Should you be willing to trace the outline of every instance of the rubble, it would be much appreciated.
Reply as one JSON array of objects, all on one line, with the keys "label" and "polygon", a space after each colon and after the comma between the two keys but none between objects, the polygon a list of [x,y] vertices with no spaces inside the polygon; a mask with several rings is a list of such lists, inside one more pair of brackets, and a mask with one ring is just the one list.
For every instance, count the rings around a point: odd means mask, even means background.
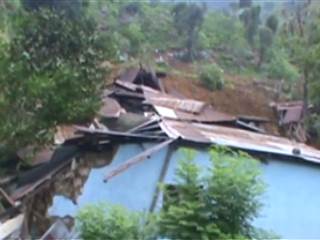
[{"label": "rubble", "polygon": [[[0,184],[0,201],[4,207],[0,216],[0,221],[8,226],[19,217],[19,222],[23,221],[24,230],[20,233],[26,236],[33,222],[44,222],[38,225],[38,230],[42,234],[47,230],[41,239],[51,239],[58,236],[62,238],[70,233],[63,222],[56,221],[49,230],[47,225],[52,223],[46,216],[46,212],[52,201],[54,193],[60,193],[76,202],[79,195],[92,167],[102,166],[108,164],[114,153],[115,148],[120,144],[131,142],[147,142],[158,143],[153,147],[145,150],[114,170],[105,177],[106,181],[147,158],[161,149],[173,143],[177,144],[184,143],[209,146],[213,144],[221,145],[262,154],[271,154],[288,157],[309,162],[320,163],[320,151],[301,143],[297,143],[288,139],[265,134],[264,125],[269,119],[243,115],[236,116],[216,110],[212,105],[202,101],[171,95],[165,92],[161,82],[157,75],[140,67],[127,70],[115,79],[114,84],[103,91],[102,100],[103,105],[92,122],[81,125],[62,125],[57,127],[54,139],[54,145],[37,152],[33,157],[30,169]],[[302,114],[302,107],[301,102],[276,104],[275,108],[279,117],[279,125],[288,128],[293,134],[295,139],[303,140],[303,129],[301,124]],[[29,147],[18,152],[17,154],[23,161],[33,148]],[[97,154],[106,151],[110,153],[107,157],[99,158]],[[94,158],[87,154],[94,150]],[[25,219],[20,220],[21,213]],[[9,228],[11,233],[15,231]]]},{"label": "rubble", "polygon": [[306,132],[304,128],[303,117],[303,113],[304,105],[303,101],[292,101],[290,102],[272,103],[271,105],[275,110],[277,114],[279,120],[278,122],[279,126],[284,133],[284,135],[291,139],[293,139],[299,142],[305,142],[307,141]]}]

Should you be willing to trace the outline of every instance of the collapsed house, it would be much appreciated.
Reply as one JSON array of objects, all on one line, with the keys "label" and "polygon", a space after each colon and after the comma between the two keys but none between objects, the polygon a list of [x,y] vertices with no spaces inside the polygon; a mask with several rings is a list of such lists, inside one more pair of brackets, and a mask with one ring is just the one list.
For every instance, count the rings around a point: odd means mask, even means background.
[{"label": "collapsed house", "polygon": [[[102,94],[103,105],[93,121],[84,126],[59,126],[55,136],[55,145],[39,150],[32,158],[32,168],[20,174],[1,181],[0,192],[2,207],[0,217],[0,238],[36,236],[42,239],[67,238],[75,238],[76,234],[72,229],[73,218],[80,208],[87,204],[102,201],[123,205],[133,210],[146,211],[156,211],[163,206],[163,197],[158,188],[158,183],[175,184],[174,174],[178,160],[183,157],[182,148],[187,147],[195,150],[197,165],[208,167],[210,155],[207,150],[213,145],[220,145],[242,150],[260,158],[265,180],[269,186],[266,196],[268,205],[263,209],[263,217],[257,219],[257,225],[274,231],[287,238],[318,237],[320,233],[318,228],[320,211],[317,205],[320,200],[320,195],[314,192],[318,178],[320,181],[320,151],[301,143],[277,136],[266,135],[263,126],[269,120],[252,116],[235,116],[218,111],[210,104],[203,102],[170,95],[165,92],[158,74],[141,69],[130,69],[118,77]],[[23,160],[31,149],[23,149],[16,154]],[[57,219],[52,226],[52,219]],[[292,219],[290,223],[285,219]]]}]

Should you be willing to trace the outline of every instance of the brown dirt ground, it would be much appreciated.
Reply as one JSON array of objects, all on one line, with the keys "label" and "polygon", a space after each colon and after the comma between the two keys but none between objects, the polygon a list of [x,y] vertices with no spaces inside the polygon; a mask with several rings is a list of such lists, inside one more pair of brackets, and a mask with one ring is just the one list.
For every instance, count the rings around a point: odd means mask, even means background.
[{"label": "brown dirt ground", "polygon": [[[273,101],[273,96],[263,88],[252,78],[230,75],[226,74],[225,78],[227,83],[224,89],[219,91],[211,91],[202,86],[196,79],[192,79],[188,77],[173,73],[169,75],[163,80],[166,91],[171,94],[178,96],[182,96],[211,103],[216,109],[234,115],[247,115],[267,118],[271,120],[265,127],[268,133],[272,134],[279,135],[276,117],[271,107],[269,107],[270,102]],[[179,64],[174,67],[181,72],[186,72],[188,73],[192,72],[192,66],[185,64]]]}]

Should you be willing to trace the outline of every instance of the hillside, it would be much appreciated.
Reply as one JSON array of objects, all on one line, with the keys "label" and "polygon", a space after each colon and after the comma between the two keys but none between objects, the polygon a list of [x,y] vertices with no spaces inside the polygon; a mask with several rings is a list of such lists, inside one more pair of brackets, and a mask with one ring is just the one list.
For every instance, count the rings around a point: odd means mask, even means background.
[{"label": "hillside", "polygon": [[180,97],[192,98],[210,103],[218,110],[235,115],[244,115],[260,117],[269,119],[270,123],[265,126],[268,133],[276,135],[279,135],[276,116],[271,107],[269,106],[270,102],[275,101],[273,94],[264,87],[262,81],[249,76],[238,76],[229,74],[225,74],[226,85],[224,89],[215,91],[211,91],[202,86],[197,78],[196,69],[192,64],[181,63],[173,65],[174,71],[170,71],[167,77],[163,79],[166,91],[171,94]]}]

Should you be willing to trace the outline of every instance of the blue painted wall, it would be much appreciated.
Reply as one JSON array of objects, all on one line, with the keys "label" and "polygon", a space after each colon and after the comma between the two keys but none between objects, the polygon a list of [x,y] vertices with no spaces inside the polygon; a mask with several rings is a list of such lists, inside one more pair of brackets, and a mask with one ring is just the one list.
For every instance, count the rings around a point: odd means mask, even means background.
[{"label": "blue painted wall", "polygon": [[62,196],[58,196],[54,197],[53,205],[49,210],[49,215],[63,217],[69,215],[74,216],[80,208],[90,203],[94,203],[105,202],[113,204],[120,204],[132,210],[137,210],[139,211],[148,210],[151,204],[153,194],[156,188],[161,168],[163,164],[167,148],[163,149],[141,163],[133,166],[121,174],[113,178],[107,183],[103,182],[104,177],[112,170],[126,161],[144,150],[144,148],[148,148],[153,145],[126,144],[119,147],[119,148],[111,164],[107,166],[97,169],[92,169],[88,179],[84,186],[83,193],[78,200],[78,205],[74,205],[72,201]]},{"label": "blue painted wall", "polygon": [[264,200],[265,206],[262,212],[262,216],[256,221],[256,225],[264,228],[271,229],[285,238],[290,239],[320,239],[320,193],[319,189],[320,177],[320,169],[318,166],[284,161],[271,160],[268,164],[262,164],[265,182],[269,185]]},{"label": "blue painted wall", "polygon": [[[265,205],[261,212],[261,216],[255,221],[255,225],[274,232],[285,238],[306,239],[320,239],[320,193],[318,190],[320,183],[320,167],[283,160],[269,160],[267,164],[262,163],[263,177],[268,186],[267,191],[263,198]],[[88,180],[85,185],[83,193],[78,200],[78,205],[74,205],[70,200],[60,196],[55,196],[53,205],[49,210],[49,214],[57,216],[64,216],[69,215],[74,216],[79,209],[89,203],[104,202],[119,204],[124,206],[132,210],[137,210],[141,211],[148,210],[151,204],[152,198],[157,186],[157,182],[166,153],[168,149],[166,148],[155,154],[150,158],[130,168],[125,172],[111,179],[108,183],[104,183],[103,179],[107,173],[133,156],[143,151],[142,145],[130,145],[122,145],[119,149],[112,163],[108,166],[98,169],[93,169],[90,174]],[[178,150],[172,155],[168,171],[165,177],[165,182],[170,183],[175,183],[175,173],[178,160],[183,157],[183,153]],[[198,164],[205,170],[209,165],[209,154],[205,151],[197,150],[195,156]],[[160,195],[156,205],[156,209],[160,209],[162,204],[162,196]],[[143,147],[149,147],[152,145],[146,145]]]}]

